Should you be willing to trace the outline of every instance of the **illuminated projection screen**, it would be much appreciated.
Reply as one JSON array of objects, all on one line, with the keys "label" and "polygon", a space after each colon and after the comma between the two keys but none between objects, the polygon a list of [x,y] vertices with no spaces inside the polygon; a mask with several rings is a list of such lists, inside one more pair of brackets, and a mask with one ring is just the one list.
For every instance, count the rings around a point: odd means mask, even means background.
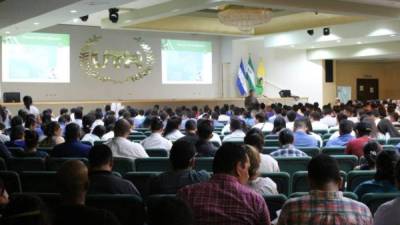
[{"label": "illuminated projection screen", "polygon": [[162,39],[162,84],[212,84],[212,43],[208,41],[198,41],[180,40]]},{"label": "illuminated projection screen", "polygon": [[27,33],[22,35],[2,37],[2,82],[28,82],[57,83],[66,83],[70,82],[70,38],[68,34],[38,33]]}]

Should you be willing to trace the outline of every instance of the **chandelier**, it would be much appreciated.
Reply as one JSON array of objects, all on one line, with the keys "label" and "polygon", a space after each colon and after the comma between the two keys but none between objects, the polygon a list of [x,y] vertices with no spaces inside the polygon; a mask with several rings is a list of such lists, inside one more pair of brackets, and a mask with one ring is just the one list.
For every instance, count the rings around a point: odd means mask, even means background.
[{"label": "chandelier", "polygon": [[253,28],[257,26],[268,22],[271,20],[272,10],[267,8],[256,8],[236,6],[226,6],[218,12],[218,17],[220,22],[225,25],[237,27],[240,31],[245,32],[251,32]]}]

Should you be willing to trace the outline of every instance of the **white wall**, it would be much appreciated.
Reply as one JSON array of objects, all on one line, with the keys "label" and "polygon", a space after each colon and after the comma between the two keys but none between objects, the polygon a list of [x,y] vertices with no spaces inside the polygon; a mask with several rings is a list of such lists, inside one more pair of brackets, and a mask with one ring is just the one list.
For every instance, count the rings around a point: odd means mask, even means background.
[{"label": "white wall", "polygon": [[[0,88],[2,92],[13,91],[19,91],[22,95],[29,94],[36,100],[48,101],[71,100],[122,100],[145,99],[167,99],[216,98],[222,96],[221,83],[222,83],[221,68],[221,38],[216,36],[149,32],[112,30],[103,30],[99,28],[78,26],[61,25],[44,30],[44,32],[65,33],[70,34],[71,42],[71,82],[67,84],[21,83],[2,83]],[[120,84],[107,83],[87,77],[81,69],[79,65],[79,52],[85,41],[93,35],[101,35],[104,39],[98,44],[99,53],[106,49],[123,50],[135,50],[136,43],[131,39],[134,37],[142,37],[152,48],[156,58],[156,62],[152,74],[139,81]],[[210,85],[161,85],[161,38],[197,40],[207,40],[212,41],[213,49],[213,83]],[[115,76],[122,75],[121,71],[114,73]]]}]

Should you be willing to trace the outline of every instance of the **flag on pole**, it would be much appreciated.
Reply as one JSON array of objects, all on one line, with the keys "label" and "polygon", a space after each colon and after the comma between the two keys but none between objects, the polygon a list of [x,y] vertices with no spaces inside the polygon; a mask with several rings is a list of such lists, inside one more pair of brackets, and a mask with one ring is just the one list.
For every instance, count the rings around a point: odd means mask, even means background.
[{"label": "flag on pole", "polygon": [[236,82],[236,84],[241,95],[243,96],[247,94],[248,90],[246,86],[245,70],[244,67],[243,62],[241,59],[240,65],[238,71]]},{"label": "flag on pole", "polygon": [[257,95],[263,95],[264,91],[264,82],[266,73],[264,65],[263,59],[261,58],[257,68],[257,76],[256,91]]},{"label": "flag on pole", "polygon": [[245,74],[249,90],[250,89],[255,90],[256,87],[254,67],[250,55],[248,61],[248,62],[246,66],[246,72]]}]

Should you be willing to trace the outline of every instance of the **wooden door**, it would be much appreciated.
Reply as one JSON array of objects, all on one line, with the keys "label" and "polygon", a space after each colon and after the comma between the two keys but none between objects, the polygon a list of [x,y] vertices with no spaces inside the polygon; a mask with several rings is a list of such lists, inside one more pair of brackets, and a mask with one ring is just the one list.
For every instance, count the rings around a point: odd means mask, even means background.
[{"label": "wooden door", "polygon": [[379,80],[377,79],[357,79],[357,87],[356,85],[357,91],[357,100],[365,101],[370,100],[379,99]]}]

